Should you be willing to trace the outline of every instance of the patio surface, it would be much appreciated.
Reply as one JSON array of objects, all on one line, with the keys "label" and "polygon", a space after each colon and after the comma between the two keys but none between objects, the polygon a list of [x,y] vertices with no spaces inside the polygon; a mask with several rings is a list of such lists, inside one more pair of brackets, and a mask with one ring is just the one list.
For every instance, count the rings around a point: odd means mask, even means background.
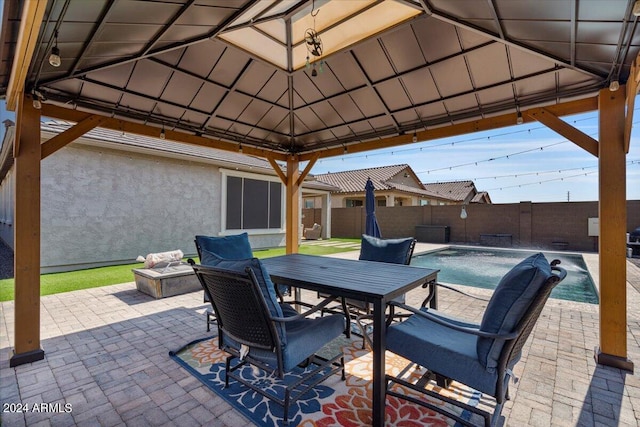
[{"label": "patio surface", "polygon": [[[13,302],[0,303],[0,401],[2,408],[0,424],[8,426],[117,426],[160,425],[245,427],[249,421],[169,358],[168,353],[195,339],[207,336],[204,315],[207,306],[202,301],[202,291],[158,300],[136,291],[134,282],[111,286],[47,296],[41,298],[41,334],[45,360],[9,369],[14,325]],[[511,384],[511,400],[503,408],[504,426],[640,426],[640,278],[640,268],[628,261],[628,356],[636,365],[636,373],[632,374],[594,364],[593,352],[598,343],[598,306],[550,299],[524,350],[523,359],[516,367],[517,384]],[[443,290],[439,295],[439,309],[479,322],[484,307]],[[6,413],[7,404],[60,403],[59,412]],[[598,280],[598,256],[586,253],[585,257],[596,285]],[[408,295],[409,304],[417,304],[424,295],[424,290],[415,290]],[[437,245],[418,244],[416,254]],[[357,257],[357,251],[334,255],[341,257]],[[487,294],[485,290],[469,288],[470,293]]]}]

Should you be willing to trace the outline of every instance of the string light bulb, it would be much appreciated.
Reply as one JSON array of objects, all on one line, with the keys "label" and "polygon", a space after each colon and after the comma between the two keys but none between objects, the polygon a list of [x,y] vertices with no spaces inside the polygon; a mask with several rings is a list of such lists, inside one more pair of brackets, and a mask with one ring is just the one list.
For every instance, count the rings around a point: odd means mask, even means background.
[{"label": "string light bulb", "polygon": [[417,133],[414,131],[413,135],[412,140],[414,143],[417,142],[418,138],[417,137]]},{"label": "string light bulb", "polygon": [[164,140],[166,137],[164,125],[163,124],[161,131],[159,135],[159,138],[162,140]]},{"label": "string light bulb", "polygon": [[524,123],[524,120],[521,112],[519,111],[518,110],[516,122],[519,125]]},{"label": "string light bulb", "polygon": [[468,217],[465,206],[463,205],[461,210],[460,217],[460,218],[464,220]]},{"label": "string light bulb", "polygon": [[61,64],[60,51],[58,47],[58,31],[56,31],[54,35],[55,44],[54,45],[51,51],[51,53],[49,57],[49,62],[51,66],[55,67],[59,67]]},{"label": "string light bulb", "polygon": [[42,107],[42,101],[43,97],[41,93],[38,91],[34,89],[33,91],[32,89],[33,104],[33,108],[39,111]]},{"label": "string light bulb", "polygon": [[611,92],[615,92],[615,91],[619,90],[620,85],[618,80],[613,80],[610,82],[609,89]]}]

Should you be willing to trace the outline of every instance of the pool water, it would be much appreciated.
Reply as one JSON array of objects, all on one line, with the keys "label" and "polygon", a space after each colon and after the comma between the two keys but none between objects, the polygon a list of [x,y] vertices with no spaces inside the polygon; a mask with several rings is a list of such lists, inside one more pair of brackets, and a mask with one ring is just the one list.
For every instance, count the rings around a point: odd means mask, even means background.
[{"label": "pool water", "polygon": [[[500,280],[511,268],[530,255],[538,252],[475,248],[467,248],[452,247],[438,251],[416,255],[412,258],[411,265],[439,269],[438,281],[443,283],[458,284],[490,289],[494,289]],[[551,298],[598,304],[598,298],[595,286],[581,255],[542,251],[548,261],[559,259],[563,268],[568,272],[566,278],[555,287],[551,294]]]}]

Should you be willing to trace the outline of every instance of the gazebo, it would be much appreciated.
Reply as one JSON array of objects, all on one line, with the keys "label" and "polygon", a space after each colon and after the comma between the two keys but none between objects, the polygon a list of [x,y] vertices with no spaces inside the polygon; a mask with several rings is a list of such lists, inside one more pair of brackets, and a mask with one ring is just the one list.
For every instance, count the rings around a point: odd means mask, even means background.
[{"label": "gazebo", "polygon": [[[483,1],[411,0],[180,0],[147,2],[130,0],[11,0],[4,2],[1,39],[0,94],[6,98],[7,108],[18,113],[14,150],[15,172],[15,339],[12,366],[40,360],[45,356],[40,344],[40,162],[92,128],[101,127],[267,158],[286,187],[286,252],[298,252],[300,184],[318,159],[539,121],[599,159],[600,344],[594,353],[598,363],[633,371],[633,363],[627,357],[626,267],[625,252],[626,212],[625,156],[629,149],[634,103],[640,79],[638,20],[640,5],[633,0],[487,0]],[[599,111],[599,135],[595,140],[559,117],[593,110]],[[41,115],[77,124],[59,135],[41,144],[39,123]]]}]

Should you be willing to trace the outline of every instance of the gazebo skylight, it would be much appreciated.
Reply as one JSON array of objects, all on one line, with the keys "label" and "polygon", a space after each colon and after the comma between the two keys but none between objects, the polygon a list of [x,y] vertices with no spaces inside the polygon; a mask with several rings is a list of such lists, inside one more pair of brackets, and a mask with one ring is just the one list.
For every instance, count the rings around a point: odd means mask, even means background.
[{"label": "gazebo skylight", "polygon": [[[422,9],[407,2],[392,0],[319,0],[309,3],[299,10],[289,11],[297,2],[293,0],[278,1],[271,0],[258,3],[235,21],[230,28],[218,37],[287,71],[293,71],[304,67],[307,63],[308,52],[304,38],[306,30],[314,27],[322,41],[324,57],[369,37],[421,13]],[[310,62],[321,59],[311,56]],[[313,9],[315,20],[311,13]]]}]

